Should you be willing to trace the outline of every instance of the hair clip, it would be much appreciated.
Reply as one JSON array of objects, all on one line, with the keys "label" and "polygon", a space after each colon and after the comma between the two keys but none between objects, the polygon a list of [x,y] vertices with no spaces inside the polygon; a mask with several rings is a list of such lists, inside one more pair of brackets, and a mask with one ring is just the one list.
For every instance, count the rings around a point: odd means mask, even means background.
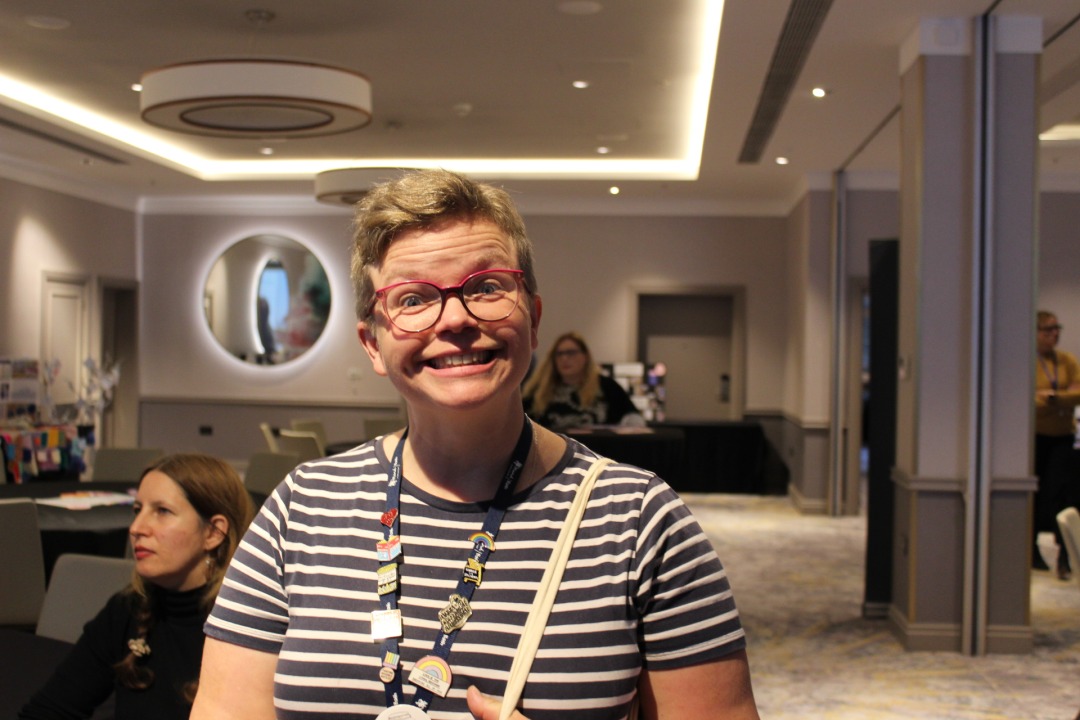
[{"label": "hair clip", "polygon": [[151,650],[145,639],[146,638],[134,638],[128,640],[127,645],[131,652],[137,657],[144,657],[150,654]]}]

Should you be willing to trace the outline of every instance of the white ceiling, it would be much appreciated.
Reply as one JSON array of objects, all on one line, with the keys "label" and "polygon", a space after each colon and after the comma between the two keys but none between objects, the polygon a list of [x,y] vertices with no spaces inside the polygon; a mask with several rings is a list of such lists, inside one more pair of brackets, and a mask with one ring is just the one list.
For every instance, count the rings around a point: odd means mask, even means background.
[{"label": "white ceiling", "polygon": [[[139,150],[127,141],[142,135],[203,159],[268,163],[306,158],[332,166],[443,165],[499,181],[517,194],[524,209],[624,212],[783,213],[803,191],[843,167],[865,182],[894,183],[898,164],[899,49],[923,17],[973,17],[984,13],[1040,15],[1047,44],[1042,58],[1043,128],[1080,119],[1080,29],[1070,25],[1080,14],[1080,0],[834,0],[805,0],[829,10],[759,162],[738,161],[791,0],[726,0],[714,68],[699,66],[697,50],[717,41],[707,30],[708,9],[721,7],[716,0],[599,0],[595,14],[568,14],[562,0],[97,0],[3,0],[0,14],[0,175],[125,207],[164,208],[195,203],[231,203],[255,195],[314,207],[312,172],[285,178],[218,179]],[[182,61],[253,57],[313,61],[361,72],[373,85],[374,120],[366,127],[336,136],[280,141],[202,138],[153,128],[139,120],[139,96],[129,88],[145,71]],[[697,180],[647,179],[643,173],[688,153],[692,168],[698,156],[693,128],[694,83],[714,72]],[[1043,183],[1080,191],[1080,150],[1075,144],[1042,144]],[[532,179],[528,160],[581,159],[592,173],[582,180],[565,171]],[[91,111],[125,128],[118,141],[71,122],[79,110]],[[29,87],[75,107],[56,116],[12,98]],[[274,21],[258,28],[244,17],[254,7],[275,13]],[[44,17],[70,21],[65,29],[40,29],[26,20]],[[627,160],[647,160],[646,169],[628,176],[622,171]],[[822,101],[808,94],[815,84],[830,89]],[[577,78],[593,82],[587,91],[570,87]],[[463,118],[456,109],[462,102],[473,108]],[[782,153],[792,162],[780,167],[773,160]],[[275,148],[270,159],[258,152],[263,146]],[[612,147],[608,156],[595,153],[601,144]],[[622,188],[618,197],[607,193],[612,183]]]}]

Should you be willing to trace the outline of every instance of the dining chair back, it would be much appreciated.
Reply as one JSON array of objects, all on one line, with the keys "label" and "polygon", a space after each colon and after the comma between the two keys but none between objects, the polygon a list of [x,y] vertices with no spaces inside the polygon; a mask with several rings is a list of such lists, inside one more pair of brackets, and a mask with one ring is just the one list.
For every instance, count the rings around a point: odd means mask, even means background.
[{"label": "dining chair back", "polygon": [[393,418],[364,418],[364,432],[365,440],[370,440],[375,438],[398,430],[406,426],[406,421],[404,418],[397,417]]},{"label": "dining chair back", "polygon": [[326,430],[323,421],[316,419],[292,419],[290,423],[292,430],[311,432],[315,434],[320,444],[323,454],[325,454],[325,449],[328,443]]},{"label": "dining chair back", "polygon": [[278,442],[279,452],[291,453],[296,455],[301,463],[326,456],[324,449],[320,444],[318,438],[314,433],[307,431],[299,431],[282,428],[278,433]]},{"label": "dining chair back", "polygon": [[165,452],[160,448],[110,448],[99,448],[94,454],[91,475],[91,481],[116,481],[137,482],[148,466],[163,456]]},{"label": "dining chair back", "polygon": [[1080,511],[1075,507],[1068,507],[1057,514],[1056,518],[1066,547],[1063,551],[1067,551],[1069,559],[1072,577],[1080,584]]},{"label": "dining chair back", "polygon": [[99,612],[111,596],[131,583],[134,567],[133,559],[76,554],[63,554],[57,560],[52,573],[36,629],[37,635],[75,643],[81,635],[85,624]]},{"label": "dining chair back", "polygon": [[295,453],[256,452],[250,456],[244,476],[245,487],[250,491],[264,495],[269,495],[288,474],[294,468],[300,463],[299,456]]},{"label": "dining chair back", "polygon": [[271,452],[276,453],[280,451],[277,439],[277,432],[269,423],[263,422],[258,424],[267,444],[267,449]]},{"label": "dining chair back", "polygon": [[32,500],[25,498],[0,500],[0,548],[4,548],[4,566],[0,576],[0,625],[33,627],[38,620],[45,594],[45,564],[36,508]]}]

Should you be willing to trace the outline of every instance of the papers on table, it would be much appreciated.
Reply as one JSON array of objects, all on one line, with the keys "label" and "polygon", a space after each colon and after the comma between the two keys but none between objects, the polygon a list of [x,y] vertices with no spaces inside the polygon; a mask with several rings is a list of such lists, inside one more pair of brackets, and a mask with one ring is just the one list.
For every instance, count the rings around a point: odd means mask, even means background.
[{"label": "papers on table", "polygon": [[78,492],[63,493],[59,497],[47,498],[36,498],[35,502],[42,504],[73,510],[84,510],[99,506],[104,506],[130,504],[134,503],[134,496],[124,493],[101,491],[76,491]]}]

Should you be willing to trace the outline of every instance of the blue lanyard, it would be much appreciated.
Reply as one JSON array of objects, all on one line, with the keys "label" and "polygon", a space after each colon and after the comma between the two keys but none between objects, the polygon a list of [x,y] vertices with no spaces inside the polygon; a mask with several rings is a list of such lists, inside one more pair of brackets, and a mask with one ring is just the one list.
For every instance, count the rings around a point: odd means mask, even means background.
[{"label": "blue lanyard", "polygon": [[[442,629],[436,638],[432,654],[443,662],[448,660],[454,640],[471,610],[469,604],[475,589],[479,586],[484,565],[493,549],[495,540],[532,444],[532,425],[526,417],[511,459],[489,508],[480,532],[470,536],[474,543],[466,561],[466,565],[448,606],[440,615]],[[386,496],[386,510],[382,520],[385,530],[383,546],[397,548],[383,556],[380,548],[381,575],[399,555],[400,494],[402,477],[402,454],[408,430],[407,427],[392,457]],[[400,704],[403,695],[398,636],[385,638],[381,649],[384,672],[392,671],[392,677],[384,677],[387,708]],[[394,591],[380,593],[380,610],[397,612],[399,587],[395,565],[392,572]],[[433,695],[432,690],[418,686],[413,703],[424,711],[430,705]]]},{"label": "blue lanyard", "polygon": [[1040,355],[1039,359],[1043,369],[1044,373],[1050,382],[1052,390],[1057,391],[1058,389],[1058,365],[1055,351],[1053,359],[1054,373],[1051,375],[1044,357]]}]

